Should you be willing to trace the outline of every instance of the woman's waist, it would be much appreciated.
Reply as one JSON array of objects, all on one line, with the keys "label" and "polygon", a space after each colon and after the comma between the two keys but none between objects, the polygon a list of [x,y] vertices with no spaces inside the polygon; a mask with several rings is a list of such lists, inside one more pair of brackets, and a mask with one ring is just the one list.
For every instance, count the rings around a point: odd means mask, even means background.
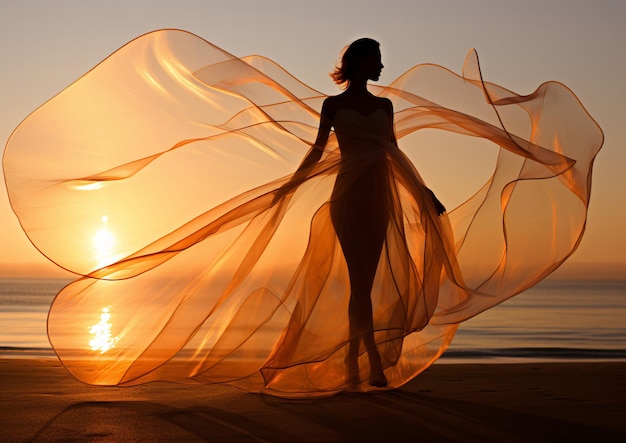
[{"label": "woman's waist", "polygon": [[355,177],[364,175],[373,177],[378,176],[382,177],[386,176],[390,166],[384,155],[377,158],[346,158],[339,166],[337,174],[339,177],[346,176],[346,177],[353,176]]},{"label": "woman's waist", "polygon": [[339,143],[340,152],[344,155],[367,155],[384,154],[389,148],[389,143],[384,143],[373,141],[369,142],[351,143]]},{"label": "woman's waist", "polygon": [[335,180],[336,186],[348,187],[355,186],[359,187],[378,188],[386,187],[389,182],[388,166],[386,162],[373,162],[357,167],[340,167]]}]

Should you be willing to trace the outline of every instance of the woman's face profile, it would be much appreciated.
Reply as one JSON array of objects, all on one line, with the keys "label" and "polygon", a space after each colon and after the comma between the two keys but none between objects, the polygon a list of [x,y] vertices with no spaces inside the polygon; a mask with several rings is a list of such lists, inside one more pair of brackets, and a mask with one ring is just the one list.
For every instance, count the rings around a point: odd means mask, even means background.
[{"label": "woman's face profile", "polygon": [[382,63],[380,50],[377,49],[376,51],[372,51],[363,61],[361,67],[365,72],[369,80],[375,81],[379,80],[381,72],[384,66]]}]

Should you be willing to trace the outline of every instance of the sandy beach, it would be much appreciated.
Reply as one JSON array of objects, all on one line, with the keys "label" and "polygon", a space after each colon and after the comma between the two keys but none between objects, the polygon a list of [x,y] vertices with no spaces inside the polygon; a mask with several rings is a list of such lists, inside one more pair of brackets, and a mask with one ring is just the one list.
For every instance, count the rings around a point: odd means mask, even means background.
[{"label": "sandy beach", "polygon": [[0,400],[0,439],[7,442],[38,441],[187,441],[236,442],[243,441],[314,442],[337,441],[507,441],[626,441],[626,363],[437,364],[399,390],[376,394],[344,394],[324,399],[297,401],[241,392],[231,387],[216,385],[203,386],[156,383],[127,388],[109,388],[88,386],[72,378],[56,359],[0,359],[0,376],[3,384]]}]

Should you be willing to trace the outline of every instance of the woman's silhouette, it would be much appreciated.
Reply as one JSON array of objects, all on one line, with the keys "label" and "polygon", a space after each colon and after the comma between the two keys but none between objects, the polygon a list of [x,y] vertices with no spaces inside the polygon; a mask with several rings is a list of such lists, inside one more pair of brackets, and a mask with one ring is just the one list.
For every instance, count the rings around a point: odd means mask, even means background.
[{"label": "woman's silhouette", "polygon": [[[389,221],[389,186],[387,161],[385,150],[397,148],[393,128],[393,107],[390,99],[374,96],[367,88],[367,81],[378,81],[383,67],[379,43],[371,38],[361,38],[349,45],[344,52],[340,64],[331,75],[336,84],[346,86],[345,91],[339,95],[328,97],[323,104],[319,129],[315,144],[318,149],[312,149],[301,165],[298,172],[306,170],[320,159],[329,137],[330,131],[334,126],[342,157],[365,155],[370,159],[360,168],[340,168],[330,202],[331,219],[348,267],[351,288],[349,310],[350,339],[345,359],[348,385],[356,385],[359,381],[358,357],[360,342],[364,343],[370,366],[370,385],[383,388],[387,383],[374,335],[371,293]],[[381,139],[387,143],[376,143]],[[441,206],[440,212],[446,210]]]}]

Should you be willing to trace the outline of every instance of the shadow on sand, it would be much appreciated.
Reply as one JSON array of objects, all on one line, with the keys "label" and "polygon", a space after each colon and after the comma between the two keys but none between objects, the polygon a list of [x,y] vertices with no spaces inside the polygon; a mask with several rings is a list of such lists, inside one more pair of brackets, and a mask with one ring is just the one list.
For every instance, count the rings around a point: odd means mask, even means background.
[{"label": "shadow on sand", "polygon": [[397,390],[379,395],[344,394],[322,400],[295,401],[251,394],[236,395],[225,404],[178,407],[147,401],[95,401],[76,403],[66,408],[43,425],[29,441],[180,441],[245,442],[374,441],[509,441],[617,441],[624,438],[624,434],[573,422],[554,419],[461,401],[434,398],[425,394]]}]

